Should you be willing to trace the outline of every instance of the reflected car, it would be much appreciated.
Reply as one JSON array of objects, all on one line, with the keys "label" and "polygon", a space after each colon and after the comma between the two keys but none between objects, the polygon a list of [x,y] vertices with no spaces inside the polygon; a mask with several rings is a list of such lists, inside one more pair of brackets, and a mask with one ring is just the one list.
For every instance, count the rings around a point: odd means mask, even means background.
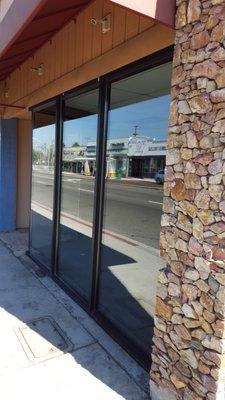
[{"label": "reflected car", "polygon": [[160,184],[163,184],[164,182],[164,170],[160,170],[156,172],[155,177],[155,181]]}]

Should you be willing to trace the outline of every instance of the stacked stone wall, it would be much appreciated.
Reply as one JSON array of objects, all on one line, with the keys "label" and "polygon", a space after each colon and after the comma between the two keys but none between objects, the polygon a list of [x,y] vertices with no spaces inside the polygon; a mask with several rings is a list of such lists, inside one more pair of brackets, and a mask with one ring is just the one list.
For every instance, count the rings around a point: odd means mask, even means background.
[{"label": "stacked stone wall", "polygon": [[152,398],[195,400],[205,399],[210,400],[225,400],[225,225],[225,58],[225,0],[177,0],[176,35],[173,69],[168,144],[164,191],[164,198],[161,234],[161,254],[168,266],[159,273],[155,317],[155,327],[153,340],[152,365],[150,374]]}]

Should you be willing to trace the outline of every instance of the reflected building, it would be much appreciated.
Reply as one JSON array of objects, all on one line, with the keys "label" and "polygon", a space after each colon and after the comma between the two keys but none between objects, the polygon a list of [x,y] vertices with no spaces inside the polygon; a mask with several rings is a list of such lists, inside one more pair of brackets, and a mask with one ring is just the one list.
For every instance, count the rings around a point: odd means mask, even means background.
[{"label": "reflected building", "polygon": [[[127,177],[144,178],[154,178],[156,172],[165,168],[166,144],[166,140],[156,140],[146,136],[133,135],[130,137],[120,137],[107,140],[106,169],[106,174],[108,178],[123,178]],[[63,163],[64,171],[79,173],[86,175],[92,175],[95,170],[96,160],[96,141],[88,141],[86,146],[66,147],[63,148]]]},{"label": "reflected building", "polygon": [[143,136],[134,135],[129,139],[128,150],[129,168],[128,172],[128,176],[132,177],[141,178],[153,178],[156,172],[165,168],[166,148],[166,140],[156,140],[149,137]]},{"label": "reflected building", "polygon": [[[106,166],[106,174],[108,178],[120,178],[128,176],[128,153],[129,137],[117,137],[119,138],[114,138],[107,140]],[[92,159],[96,160],[96,142],[90,141],[87,145],[87,159],[91,161]]]},{"label": "reflected building", "polygon": [[74,146],[70,147],[63,147],[62,162],[63,166],[63,170],[65,171],[77,173],[81,173],[84,171],[86,158],[86,146],[80,146],[72,147]]}]

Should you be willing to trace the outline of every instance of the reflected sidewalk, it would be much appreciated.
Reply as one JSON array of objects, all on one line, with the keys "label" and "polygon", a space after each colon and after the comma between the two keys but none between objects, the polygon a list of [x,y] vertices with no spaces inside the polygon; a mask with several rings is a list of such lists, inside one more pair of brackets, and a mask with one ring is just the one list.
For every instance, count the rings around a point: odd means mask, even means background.
[{"label": "reflected sidewalk", "polygon": [[[159,255],[159,250],[117,233],[104,229],[103,232],[103,242],[105,246],[125,256],[133,259],[133,263],[120,263],[119,267],[115,264],[113,258],[109,259],[107,265],[109,270],[128,291],[134,299],[137,299],[143,309],[153,318],[154,316],[156,293],[158,271],[166,265]],[[69,242],[73,240],[73,231],[78,232],[87,238],[92,238],[92,224],[80,218],[62,211],[60,222],[62,226],[68,228],[68,233],[65,238]],[[50,208],[33,201],[32,206],[33,212],[40,216],[44,217],[46,221],[51,220],[52,212]],[[74,255],[74,245],[67,252],[67,257],[73,259]],[[42,231],[42,224],[40,223],[39,233]],[[119,302],[123,302],[122,298]],[[151,291],[148,290],[151,286]]]}]

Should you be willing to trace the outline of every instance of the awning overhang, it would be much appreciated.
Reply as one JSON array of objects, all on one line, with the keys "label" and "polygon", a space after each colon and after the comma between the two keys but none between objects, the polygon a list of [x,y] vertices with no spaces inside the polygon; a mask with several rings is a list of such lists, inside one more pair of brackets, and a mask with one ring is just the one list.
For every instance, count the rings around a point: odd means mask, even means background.
[{"label": "awning overhang", "polygon": [[18,0],[14,0],[0,23],[0,81],[4,79],[29,57],[48,40],[64,25],[78,14],[91,0]]},{"label": "awning overhang", "polygon": [[[0,82],[6,78],[39,48],[47,41],[70,20],[76,17],[77,14],[93,0],[17,0],[13,0],[11,4],[0,23]],[[108,2],[116,4],[148,17],[169,26],[173,27],[174,23],[175,5],[175,0],[166,0],[167,6],[165,8],[165,0],[107,0]]]}]

